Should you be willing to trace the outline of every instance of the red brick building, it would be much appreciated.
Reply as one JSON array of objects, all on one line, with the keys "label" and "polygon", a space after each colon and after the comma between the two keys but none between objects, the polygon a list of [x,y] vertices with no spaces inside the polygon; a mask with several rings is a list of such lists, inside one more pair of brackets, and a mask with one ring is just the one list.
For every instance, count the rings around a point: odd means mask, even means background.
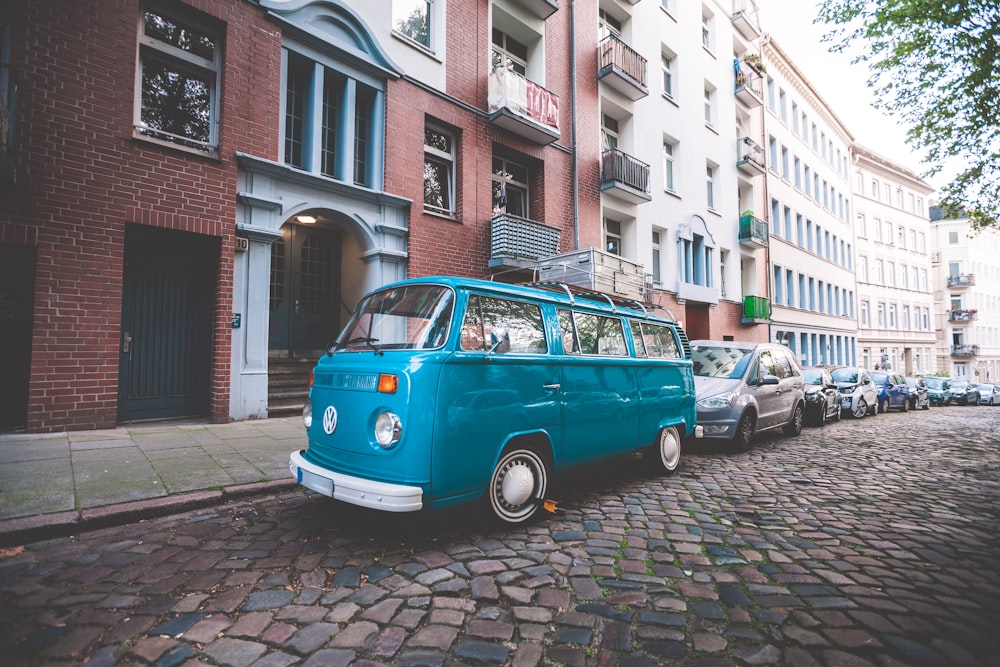
[{"label": "red brick building", "polygon": [[561,6],[552,0],[452,1],[445,3],[350,3],[337,0],[91,0],[72,3],[14,0],[0,8],[0,53],[3,57],[0,225],[0,365],[4,370],[0,428],[40,431],[110,427],[124,421],[198,416],[218,421],[263,417],[277,406],[277,359],[312,359],[328,344],[360,295],[372,287],[407,276],[448,273],[514,280],[529,277],[536,258],[600,243],[599,138],[596,80],[596,2]]}]

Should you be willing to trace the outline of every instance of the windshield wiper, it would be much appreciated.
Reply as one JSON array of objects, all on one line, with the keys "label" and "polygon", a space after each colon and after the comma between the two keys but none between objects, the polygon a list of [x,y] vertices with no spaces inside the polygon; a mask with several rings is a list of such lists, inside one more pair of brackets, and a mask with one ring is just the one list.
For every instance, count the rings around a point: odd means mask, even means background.
[{"label": "windshield wiper", "polygon": [[378,348],[373,344],[378,342],[379,339],[365,336],[359,336],[342,343],[334,343],[329,349],[327,354],[332,355],[336,350],[344,349],[348,346],[358,343],[364,343],[373,351],[379,354],[383,353],[381,349]]}]

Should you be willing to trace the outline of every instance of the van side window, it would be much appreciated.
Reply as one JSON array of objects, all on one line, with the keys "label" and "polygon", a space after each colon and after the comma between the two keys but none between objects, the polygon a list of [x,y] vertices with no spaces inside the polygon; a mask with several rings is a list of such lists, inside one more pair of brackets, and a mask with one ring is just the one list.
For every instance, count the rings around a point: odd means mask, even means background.
[{"label": "van side window", "polygon": [[668,358],[680,358],[681,356],[676,338],[672,329],[666,326],[633,320],[632,325],[633,337],[637,355],[641,357]]},{"label": "van side window", "polygon": [[774,361],[777,372],[776,374],[779,379],[784,379],[794,377],[795,373],[786,352],[783,350],[777,350],[772,352],[772,356]]},{"label": "van side window", "polygon": [[499,353],[545,354],[548,350],[542,320],[541,310],[538,305],[505,299],[474,295],[470,295],[462,328],[460,345],[463,350],[478,350]]},{"label": "van side window", "polygon": [[580,354],[580,348],[579,341],[576,335],[576,331],[571,311],[563,309],[558,309],[558,318],[564,354]]},{"label": "van side window", "polygon": [[626,346],[622,319],[580,312],[574,312],[574,318],[579,338],[580,349],[584,355],[619,356],[627,357],[629,353]]}]

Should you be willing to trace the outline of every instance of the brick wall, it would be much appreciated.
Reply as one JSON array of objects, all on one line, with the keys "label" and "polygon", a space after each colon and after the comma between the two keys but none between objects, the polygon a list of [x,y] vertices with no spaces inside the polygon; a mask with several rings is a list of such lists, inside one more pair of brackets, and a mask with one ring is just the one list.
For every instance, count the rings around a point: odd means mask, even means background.
[{"label": "brick wall", "polygon": [[219,421],[227,419],[229,394],[230,327],[236,187],[236,150],[275,159],[279,101],[280,36],[259,10],[243,0],[202,0],[189,4],[226,23],[221,109],[221,151],[217,160],[132,138],[137,33],[140,5],[136,0],[96,0],[52,3],[45,0],[19,0],[12,11],[12,67],[19,79],[15,194],[0,204],[0,242],[37,245],[37,257],[28,430],[39,431],[112,427],[116,423],[124,232],[127,221],[220,238],[212,352],[210,417]]}]

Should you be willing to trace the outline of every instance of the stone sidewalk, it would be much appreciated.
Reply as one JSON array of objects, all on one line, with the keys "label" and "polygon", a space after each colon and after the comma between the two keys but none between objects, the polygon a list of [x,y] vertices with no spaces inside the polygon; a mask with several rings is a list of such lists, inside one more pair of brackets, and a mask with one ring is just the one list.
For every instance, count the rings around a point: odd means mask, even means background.
[{"label": "stone sidewalk", "polygon": [[305,433],[299,416],[218,424],[189,422],[134,425],[105,430],[36,434],[0,434],[0,544],[71,533],[95,525],[112,525],[179,510],[218,503],[222,499],[293,487],[294,483],[288,470],[288,453],[305,445]]}]

